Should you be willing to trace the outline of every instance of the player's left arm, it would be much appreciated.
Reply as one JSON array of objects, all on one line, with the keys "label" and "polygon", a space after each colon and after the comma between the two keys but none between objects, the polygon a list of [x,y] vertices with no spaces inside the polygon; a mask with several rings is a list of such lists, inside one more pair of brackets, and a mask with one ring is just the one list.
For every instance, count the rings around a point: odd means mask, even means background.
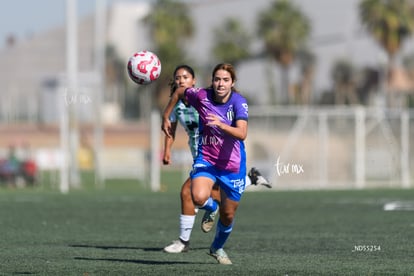
[{"label": "player's left arm", "polygon": [[241,140],[245,140],[247,136],[248,122],[248,105],[245,99],[243,98],[237,102],[234,106],[234,116],[235,124],[229,125],[221,120],[220,117],[214,114],[208,114],[206,118],[208,122],[207,125],[215,125],[227,134],[232,136],[237,139]]},{"label": "player's left arm", "polygon": [[175,135],[177,126],[177,122],[171,122],[171,137],[169,137],[165,135],[164,142],[163,165],[167,165],[171,163],[171,150],[173,143],[175,139]]},{"label": "player's left arm", "polygon": [[206,118],[208,121],[207,125],[211,125],[209,126],[215,125],[227,134],[232,136],[237,139],[241,140],[245,140],[247,136],[247,120],[242,119],[236,120],[235,125],[234,127],[225,123],[220,120],[220,117],[214,114],[209,114]]}]

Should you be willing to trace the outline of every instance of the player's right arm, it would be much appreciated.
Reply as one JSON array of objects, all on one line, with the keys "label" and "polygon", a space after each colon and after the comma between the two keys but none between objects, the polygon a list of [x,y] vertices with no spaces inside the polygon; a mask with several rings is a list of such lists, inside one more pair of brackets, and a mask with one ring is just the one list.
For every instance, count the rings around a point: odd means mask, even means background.
[{"label": "player's right arm", "polygon": [[175,90],[175,91],[171,96],[169,101],[165,109],[164,110],[162,118],[162,130],[165,134],[168,137],[172,137],[172,129],[171,122],[169,118],[170,115],[173,110],[174,106],[177,104],[178,100],[184,98],[184,92],[186,88],[187,87],[180,87]]}]

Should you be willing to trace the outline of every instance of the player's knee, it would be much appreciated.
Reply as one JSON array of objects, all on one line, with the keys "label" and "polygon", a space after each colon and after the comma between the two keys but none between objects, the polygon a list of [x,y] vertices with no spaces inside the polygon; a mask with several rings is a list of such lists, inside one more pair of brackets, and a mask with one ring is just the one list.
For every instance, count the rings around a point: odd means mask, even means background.
[{"label": "player's knee", "polygon": [[186,201],[190,200],[190,201],[192,200],[191,191],[191,190],[185,187],[184,186],[181,190],[181,191],[180,195],[182,200]]},{"label": "player's knee", "polygon": [[195,206],[203,206],[206,200],[204,199],[206,198],[194,197],[193,195],[193,201]]},{"label": "player's knee", "polygon": [[228,226],[232,224],[234,219],[234,212],[232,212],[220,211],[220,219],[223,225]]},{"label": "player's knee", "polygon": [[208,193],[207,195],[204,193],[198,192],[200,193],[193,192],[192,195],[192,199],[195,205],[198,206],[203,206],[206,202],[208,198]]}]

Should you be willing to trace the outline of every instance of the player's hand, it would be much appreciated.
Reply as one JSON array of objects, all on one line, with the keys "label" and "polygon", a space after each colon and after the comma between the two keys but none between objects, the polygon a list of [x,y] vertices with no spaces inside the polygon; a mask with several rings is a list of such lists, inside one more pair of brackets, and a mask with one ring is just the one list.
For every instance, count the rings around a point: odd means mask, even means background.
[{"label": "player's hand", "polygon": [[178,86],[175,82],[171,82],[173,83],[170,83],[170,96],[173,94],[178,87]]},{"label": "player's hand", "polygon": [[207,125],[210,126],[216,126],[220,128],[221,128],[222,123],[220,119],[221,118],[214,114],[209,114],[206,116],[207,122],[208,120]]},{"label": "player's hand", "polygon": [[169,153],[165,153],[163,159],[163,164],[165,165],[169,165],[171,162],[171,158]]},{"label": "player's hand", "polygon": [[172,136],[172,132],[171,123],[169,119],[167,119],[163,118],[161,129],[167,137],[171,138]]}]

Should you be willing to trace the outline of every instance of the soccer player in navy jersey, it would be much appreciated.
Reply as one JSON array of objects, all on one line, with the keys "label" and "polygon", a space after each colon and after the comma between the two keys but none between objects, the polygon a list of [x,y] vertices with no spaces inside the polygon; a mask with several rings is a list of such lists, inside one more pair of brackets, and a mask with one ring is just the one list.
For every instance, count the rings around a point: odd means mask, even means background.
[{"label": "soccer player in navy jersey", "polygon": [[[184,128],[188,136],[188,143],[194,160],[197,155],[199,134],[198,130],[199,118],[198,112],[193,107],[183,100],[179,100],[173,109],[169,117],[171,124],[171,136],[165,136],[164,145],[163,162],[166,166],[171,163],[171,148],[175,138],[175,134],[178,123]],[[191,182],[189,177],[182,186],[180,195],[181,199],[181,213],[179,219],[180,229],[179,239],[174,241],[163,249],[168,253],[179,253],[188,251],[190,238],[194,223],[197,209],[194,205],[192,200],[190,186]],[[172,90],[177,87],[194,87],[196,80],[194,71],[189,65],[180,65],[175,68],[173,75],[172,86]],[[269,188],[272,186],[269,183],[254,166],[246,177],[246,187],[251,184],[256,185],[264,185]],[[202,221],[202,230],[207,233],[213,228],[216,215],[218,210],[211,212],[206,211]],[[220,201],[220,192],[216,184],[212,191],[212,198],[217,201]]]},{"label": "soccer player in navy jersey", "polygon": [[162,129],[167,137],[172,137],[171,122],[169,116],[180,99],[184,100],[194,107],[199,115],[199,124],[198,129],[199,133],[197,155],[193,164],[193,169],[190,175],[191,179],[191,194],[194,205],[211,213],[217,212],[219,204],[210,197],[214,184],[218,184],[221,190],[220,217],[216,230],[216,234],[210,248],[210,254],[221,264],[232,264],[223,247],[232,230],[234,217],[242,195],[246,186],[246,155],[243,141],[247,135],[248,105],[246,100],[234,87],[236,76],[234,68],[231,64],[218,64],[214,69],[212,75],[212,85],[208,88],[178,87],[172,95],[163,115]]},{"label": "soccer player in navy jersey", "polygon": [[[173,109],[169,117],[171,124],[171,136],[165,136],[164,143],[163,163],[167,165],[171,163],[171,148],[174,141],[177,126],[179,122],[185,130],[188,137],[188,144],[194,160],[197,154],[199,131],[198,133],[199,120],[199,116],[197,111],[193,107],[183,100],[179,100]],[[181,202],[181,213],[179,218],[180,224],[180,232],[179,239],[174,241],[163,249],[168,253],[179,253],[188,251],[190,238],[194,223],[196,214],[196,208],[193,203],[190,188],[191,181],[189,177],[182,186],[180,194]],[[180,65],[175,68],[171,85],[173,90],[177,87],[194,87],[196,80],[194,71],[189,65]],[[202,227],[203,232],[208,232],[212,229],[217,212],[207,213],[208,217]],[[212,198],[218,201],[220,200],[220,192],[217,185],[212,189]]]}]

